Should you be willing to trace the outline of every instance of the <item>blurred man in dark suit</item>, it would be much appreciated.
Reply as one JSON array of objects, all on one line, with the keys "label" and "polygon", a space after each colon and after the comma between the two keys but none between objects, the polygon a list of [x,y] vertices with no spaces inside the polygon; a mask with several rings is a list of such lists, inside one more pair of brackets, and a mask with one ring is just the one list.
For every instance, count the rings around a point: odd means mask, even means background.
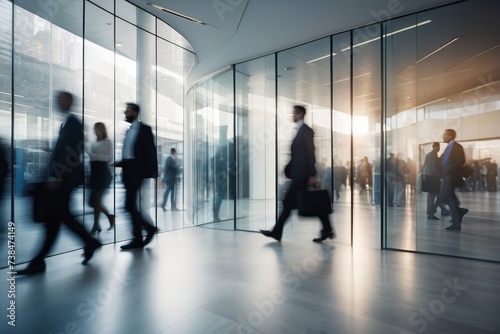
[{"label": "blurred man in dark suit", "polygon": [[49,178],[47,182],[48,198],[46,222],[46,235],[44,243],[40,251],[24,270],[17,271],[19,275],[29,275],[45,271],[46,266],[44,259],[49,252],[57,237],[61,222],[65,223],[75,234],[83,240],[85,244],[82,264],[86,264],[92,257],[95,251],[101,247],[101,243],[92,237],[70,212],[69,205],[73,190],[83,182],[84,176],[81,158],[84,148],[84,137],[83,126],[79,118],[70,113],[73,102],[73,95],[68,92],[61,91],[57,93],[56,99],[59,110],[65,118],[59,132],[59,137],[54,148],[49,166]]},{"label": "blurred man in dark suit", "polygon": [[[317,185],[315,162],[314,135],[313,130],[303,122],[304,117],[306,113],[306,109],[302,106],[294,106],[293,111],[293,119],[297,126],[297,132],[291,146],[291,159],[285,170],[285,175],[292,180],[292,181],[283,201],[283,210],[280,215],[276,224],[272,231],[261,230],[261,233],[278,241],[281,241],[283,229],[292,209],[296,208],[296,203],[297,193],[306,190],[308,185]],[[335,232],[332,227],[327,213],[319,216],[322,226],[320,237],[312,240],[315,242],[321,242],[328,238],[335,238]]]},{"label": "blurred man in dark suit", "polygon": [[[139,119],[140,107],[134,103],[128,103],[125,112],[126,121],[131,125],[125,136],[122,155],[122,161],[115,165],[123,168],[123,181],[126,191],[125,208],[131,214],[133,238],[131,242],[120,247],[124,250],[138,248],[142,248],[150,243],[158,229],[145,219],[137,207],[137,196],[144,179],[151,178],[157,178],[158,174],[158,169],[157,154],[151,127],[142,123]],[[147,234],[144,241],[142,237],[142,227],[146,230]]]},{"label": "blurred man in dark suit", "polygon": [[170,151],[171,154],[168,156],[165,162],[164,171],[163,181],[166,185],[166,189],[163,198],[162,206],[163,211],[166,211],[166,202],[167,204],[169,194],[170,194],[171,210],[174,211],[179,211],[176,205],[175,196],[175,186],[177,181],[178,169],[179,169],[178,164],[176,158],[177,153],[175,148],[172,147]]},{"label": "blurred man in dark suit", "polygon": [[458,199],[455,193],[455,188],[463,186],[462,169],[465,162],[465,155],[463,147],[455,141],[456,133],[454,129],[446,129],[443,134],[443,141],[448,144],[444,152],[441,157],[441,172],[442,182],[439,196],[439,200],[448,205],[450,209],[452,225],[446,228],[446,230],[455,231],[461,231],[461,226],[463,217],[469,210],[465,208],[460,208]]}]

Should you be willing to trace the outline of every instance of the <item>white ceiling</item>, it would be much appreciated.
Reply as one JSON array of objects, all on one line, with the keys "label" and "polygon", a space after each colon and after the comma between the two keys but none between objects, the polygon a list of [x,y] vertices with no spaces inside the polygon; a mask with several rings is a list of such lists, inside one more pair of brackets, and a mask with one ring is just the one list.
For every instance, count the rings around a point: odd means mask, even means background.
[{"label": "white ceiling", "polygon": [[[191,43],[200,61],[190,75],[188,85],[209,74],[231,64],[240,62],[316,39],[325,36],[385,19],[397,17],[439,5],[453,2],[457,0],[358,0],[354,1],[338,0],[210,0],[127,0],[160,18],[174,28]],[[197,24],[148,5],[147,2],[151,2],[184,15],[203,21],[206,25]]]}]

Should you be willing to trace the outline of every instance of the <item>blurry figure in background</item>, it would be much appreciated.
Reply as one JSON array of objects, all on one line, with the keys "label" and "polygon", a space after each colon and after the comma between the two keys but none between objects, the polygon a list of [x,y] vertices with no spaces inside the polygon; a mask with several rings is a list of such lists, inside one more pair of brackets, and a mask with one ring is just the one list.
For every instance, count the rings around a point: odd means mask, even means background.
[{"label": "blurry figure in background", "polygon": [[406,166],[406,162],[402,158],[402,154],[398,153],[395,163],[392,166],[392,172],[394,176],[393,183],[392,181],[394,195],[393,202],[393,206],[405,206],[405,193],[406,175],[408,171]]},{"label": "blurry figure in background", "polygon": [[61,90],[56,96],[57,105],[65,119],[59,131],[59,137],[54,148],[49,166],[49,179],[47,183],[48,194],[47,215],[45,224],[46,234],[44,242],[38,254],[33,258],[25,269],[17,271],[19,275],[29,275],[44,272],[46,268],[45,259],[55,241],[63,221],[85,244],[82,264],[86,264],[92,257],[95,251],[101,247],[100,242],[91,236],[69,211],[69,203],[74,189],[83,183],[84,178],[83,167],[80,157],[84,148],[84,139],[83,126],[80,120],[70,112],[73,102],[73,94]]},{"label": "blurry figure in background", "polygon": [[414,161],[408,157],[406,163],[406,167],[408,172],[407,175],[407,182],[410,186],[410,189],[413,191],[417,190],[416,189],[416,171],[417,173],[416,165]]},{"label": "blurry figure in background", "polygon": [[462,170],[465,163],[465,155],[463,147],[455,141],[456,133],[454,129],[446,129],[443,134],[443,141],[448,144],[448,145],[440,158],[441,164],[441,176],[442,181],[439,196],[439,200],[449,206],[451,215],[451,225],[445,229],[449,231],[461,231],[462,220],[469,210],[465,208],[461,208],[458,198],[455,192],[455,188],[463,186]]},{"label": "blurry figure in background", "polygon": [[109,230],[113,229],[115,225],[115,216],[109,213],[107,209],[101,202],[104,191],[106,189],[110,186],[112,180],[112,176],[110,171],[109,164],[112,160],[113,156],[113,146],[111,141],[108,136],[106,126],[101,122],[94,123],[94,131],[96,136],[96,140],[87,151],[91,162],[91,174],[89,183],[89,187],[91,190],[89,201],[89,205],[94,209],[94,223],[90,233],[93,234],[101,232],[101,227],[99,221],[99,217],[101,212],[105,214],[109,221]]},{"label": "blurry figure in background", "polygon": [[214,202],[213,203],[213,218],[215,222],[221,221],[219,214],[220,208],[222,204],[223,199],[226,197],[228,185],[228,161],[227,146],[219,146],[215,154],[211,159],[211,167],[213,171]]},{"label": "blurry figure in background", "polygon": [[496,161],[492,159],[488,159],[488,162],[486,163],[487,175],[487,190],[490,192],[496,192],[497,190],[497,169],[498,167]]},{"label": "blurry figure in background", "polygon": [[[432,145],[432,150],[426,155],[423,170],[423,174],[430,176],[441,177],[441,166],[439,158],[437,154],[440,149],[440,143],[434,142]],[[434,215],[437,210],[438,205],[441,210],[441,214],[444,216],[449,215],[449,213],[439,199],[438,196],[439,191],[435,192],[427,192],[427,219],[436,220],[440,219]]]},{"label": "blurry figure in background", "polygon": [[163,211],[166,211],[166,205],[168,197],[170,193],[171,211],[179,211],[176,205],[175,196],[175,186],[177,181],[177,177],[179,168],[177,159],[176,158],[177,154],[176,149],[172,147],[170,153],[165,162],[163,180],[166,186],[166,189],[164,193],[163,200],[161,207],[162,207]]},{"label": "blurry figure in background", "polygon": [[394,183],[396,176],[395,171],[397,168],[396,163],[396,159],[393,153],[390,153],[390,155],[388,159],[387,157],[386,164],[386,168],[387,172],[386,176],[387,192],[387,203],[389,207],[393,207],[394,195]]}]

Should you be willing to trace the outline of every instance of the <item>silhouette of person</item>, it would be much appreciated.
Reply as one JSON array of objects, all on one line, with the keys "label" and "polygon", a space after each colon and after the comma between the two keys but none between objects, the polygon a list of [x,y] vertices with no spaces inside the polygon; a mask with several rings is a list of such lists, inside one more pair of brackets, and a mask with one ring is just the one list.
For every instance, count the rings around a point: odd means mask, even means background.
[{"label": "silhouette of person", "polygon": [[112,176],[110,171],[109,164],[112,160],[113,156],[113,146],[111,141],[108,137],[107,130],[105,124],[101,122],[94,123],[94,130],[96,137],[96,142],[93,143],[88,151],[91,163],[91,174],[89,183],[89,187],[91,190],[89,201],[89,205],[94,209],[94,223],[90,233],[93,234],[101,232],[101,227],[99,221],[99,217],[101,212],[105,214],[109,221],[110,226],[108,230],[113,229],[115,224],[115,216],[109,213],[106,207],[100,202],[105,189],[109,187],[112,180]]},{"label": "silhouette of person", "polygon": [[[291,146],[291,159],[285,170],[285,175],[292,180],[283,201],[283,210],[280,215],[277,222],[272,231],[260,230],[263,235],[276,239],[277,241],[281,241],[284,226],[292,210],[296,208],[296,201],[297,193],[306,190],[308,185],[315,185],[317,181],[316,177],[314,141],[314,133],[312,129],[304,123],[304,117],[306,113],[306,109],[302,106],[297,105],[293,107],[293,119],[297,126],[297,132]],[[335,232],[331,225],[328,214],[318,216],[323,226],[319,237],[312,240],[315,242],[321,242],[329,238],[333,239],[335,236]]]},{"label": "silhouette of person", "polygon": [[163,181],[166,185],[166,189],[164,193],[163,199],[162,206],[163,211],[166,211],[166,204],[170,193],[171,211],[179,211],[176,205],[175,198],[175,186],[177,181],[178,169],[178,164],[176,158],[177,153],[175,148],[171,147],[170,154],[167,158],[165,162],[164,171]]},{"label": "silhouette of person", "polygon": [[394,195],[393,204],[395,206],[405,206],[405,192],[406,176],[408,172],[405,160],[402,159],[402,154],[399,152],[395,161],[392,165],[392,174],[394,177],[392,184],[393,184],[393,191]]},{"label": "silhouette of person", "polygon": [[215,155],[211,159],[211,165],[213,172],[214,193],[213,212],[213,217],[216,222],[220,221],[219,213],[222,202],[225,197],[226,197],[228,185],[228,159],[227,146],[220,145],[217,149]]},{"label": "silhouette of person", "polygon": [[[440,177],[441,171],[440,161],[437,154],[440,149],[440,145],[437,141],[432,144],[432,150],[426,155],[424,163],[425,175]],[[436,220],[440,219],[434,215],[436,213],[438,205],[441,209],[441,214],[446,216],[450,214],[449,213],[440,201],[438,197],[438,192],[427,192],[427,219]]]},{"label": "silhouette of person", "polygon": [[[124,250],[138,248],[142,248],[151,242],[158,229],[147,221],[142,215],[137,206],[137,196],[144,179],[151,178],[157,178],[158,172],[157,154],[151,127],[139,121],[140,106],[134,103],[127,103],[125,113],[126,121],[131,124],[125,136],[122,155],[122,161],[115,165],[122,168],[123,182],[126,190],[125,207],[131,216],[133,237],[132,241],[120,247]],[[142,227],[146,230],[147,234],[143,241],[142,234]]]},{"label": "silhouette of person", "polygon": [[69,204],[73,190],[82,183],[84,178],[83,167],[80,156],[83,152],[84,142],[83,126],[80,120],[70,112],[73,102],[73,96],[70,92],[59,91],[56,96],[57,106],[66,119],[60,128],[59,136],[52,153],[51,162],[49,166],[49,178],[47,182],[47,188],[49,189],[46,220],[45,224],[46,230],[45,240],[38,254],[33,258],[25,269],[17,271],[18,275],[30,275],[45,271],[46,267],[44,259],[49,252],[57,236],[60,229],[61,222],[65,223],[85,244],[82,264],[86,264],[92,257],[95,251],[102,246],[99,241],[92,237],[70,212]]},{"label": "silhouette of person", "polygon": [[456,133],[454,129],[446,129],[443,134],[443,141],[448,144],[441,157],[441,176],[442,180],[439,198],[441,201],[449,206],[451,215],[451,225],[445,229],[447,230],[454,231],[461,231],[461,226],[463,217],[469,210],[465,208],[460,208],[458,199],[455,193],[455,188],[463,186],[463,179],[461,174],[463,165],[465,164],[465,155],[463,147],[455,141]]},{"label": "silhouette of person", "polygon": [[387,173],[386,177],[387,191],[387,202],[389,207],[393,207],[394,205],[394,183],[396,178],[397,162],[395,155],[392,153],[389,154],[391,155],[387,158],[386,163],[386,167]]}]

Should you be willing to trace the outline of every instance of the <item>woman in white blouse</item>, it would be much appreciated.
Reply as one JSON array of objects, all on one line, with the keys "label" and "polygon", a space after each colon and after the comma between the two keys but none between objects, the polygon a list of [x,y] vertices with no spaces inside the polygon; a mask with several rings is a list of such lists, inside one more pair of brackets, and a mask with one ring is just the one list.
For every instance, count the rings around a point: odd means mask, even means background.
[{"label": "woman in white blouse", "polygon": [[113,148],[111,140],[108,137],[106,126],[101,122],[97,122],[94,126],[94,131],[96,135],[96,142],[92,143],[88,155],[89,153],[91,164],[91,174],[89,183],[89,187],[91,190],[89,201],[89,205],[94,209],[94,224],[90,233],[93,234],[101,232],[101,227],[99,223],[99,216],[102,211],[108,218],[110,225],[109,230],[113,229],[115,224],[115,216],[109,213],[105,206],[101,202],[102,197],[104,190],[110,186],[112,179],[109,163],[112,161],[113,153]]}]

